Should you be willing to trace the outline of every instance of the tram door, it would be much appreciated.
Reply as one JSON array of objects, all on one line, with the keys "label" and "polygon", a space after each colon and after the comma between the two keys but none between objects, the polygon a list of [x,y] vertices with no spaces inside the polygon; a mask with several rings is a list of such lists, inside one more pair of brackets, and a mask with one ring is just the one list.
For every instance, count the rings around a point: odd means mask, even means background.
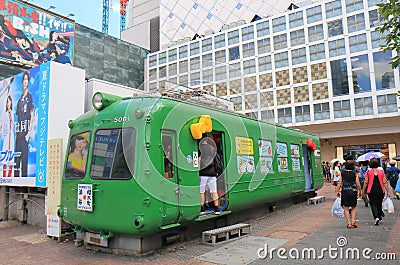
[{"label": "tram door", "polygon": [[312,172],[311,155],[308,145],[302,145],[303,153],[303,160],[305,179],[305,189],[308,190],[312,189],[313,188],[312,179]]},{"label": "tram door", "polygon": [[174,131],[163,130],[161,134],[162,138],[163,174],[162,185],[165,187],[161,187],[161,200],[163,200],[163,207],[162,211],[163,219],[163,225],[173,224],[178,222],[180,210],[180,198],[179,175],[178,177],[179,172],[177,169],[177,150],[176,135]]}]

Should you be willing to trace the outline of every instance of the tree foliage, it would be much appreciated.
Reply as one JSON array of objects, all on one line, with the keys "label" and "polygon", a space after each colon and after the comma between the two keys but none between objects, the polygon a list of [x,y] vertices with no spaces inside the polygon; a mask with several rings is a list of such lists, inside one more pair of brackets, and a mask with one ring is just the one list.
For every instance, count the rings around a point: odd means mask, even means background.
[{"label": "tree foliage", "polygon": [[385,42],[382,46],[382,51],[389,51],[391,50],[396,51],[396,56],[393,57],[390,63],[393,69],[400,65],[400,0],[388,0],[387,2],[378,4],[380,8],[379,13],[385,20],[384,24],[380,28],[380,32],[387,34],[386,37]]}]

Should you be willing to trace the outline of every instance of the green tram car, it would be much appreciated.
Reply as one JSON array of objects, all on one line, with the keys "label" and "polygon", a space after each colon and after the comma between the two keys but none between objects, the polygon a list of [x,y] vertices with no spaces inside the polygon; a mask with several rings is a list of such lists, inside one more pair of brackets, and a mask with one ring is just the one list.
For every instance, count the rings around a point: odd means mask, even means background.
[{"label": "green tram car", "polygon": [[[313,195],[323,184],[319,138],[311,134],[256,120],[233,112],[165,96],[144,95],[122,98],[103,93],[95,93],[92,102],[95,109],[84,114],[69,123],[70,135],[62,181],[62,197],[58,215],[74,226],[77,237],[86,243],[105,247],[129,249],[135,252],[143,252],[162,246],[153,239],[158,235],[168,235],[169,231],[183,230],[211,219],[217,220],[238,212],[308,193]],[[212,134],[218,151],[222,158],[224,171],[217,179],[221,216],[210,212],[200,215],[199,170],[199,143],[205,133]],[[134,238],[133,243],[126,243],[129,238]],[[150,238],[149,243],[144,243],[143,238]]]}]

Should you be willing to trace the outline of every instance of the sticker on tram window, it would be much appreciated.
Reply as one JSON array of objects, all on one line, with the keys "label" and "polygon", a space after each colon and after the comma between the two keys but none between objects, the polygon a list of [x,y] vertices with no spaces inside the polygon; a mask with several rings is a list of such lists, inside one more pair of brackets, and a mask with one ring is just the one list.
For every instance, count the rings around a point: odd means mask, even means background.
[{"label": "sticker on tram window", "polygon": [[252,155],[254,154],[253,143],[253,139],[249,138],[235,136],[236,150],[236,154],[245,155]]}]

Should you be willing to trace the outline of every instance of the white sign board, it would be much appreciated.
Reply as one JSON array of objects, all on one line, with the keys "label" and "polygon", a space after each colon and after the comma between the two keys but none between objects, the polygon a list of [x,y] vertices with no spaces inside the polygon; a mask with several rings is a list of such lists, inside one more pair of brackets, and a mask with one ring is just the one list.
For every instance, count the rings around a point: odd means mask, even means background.
[{"label": "white sign board", "polygon": [[93,210],[92,203],[93,199],[92,194],[92,184],[78,184],[77,207],[78,210],[87,211],[92,212]]}]

